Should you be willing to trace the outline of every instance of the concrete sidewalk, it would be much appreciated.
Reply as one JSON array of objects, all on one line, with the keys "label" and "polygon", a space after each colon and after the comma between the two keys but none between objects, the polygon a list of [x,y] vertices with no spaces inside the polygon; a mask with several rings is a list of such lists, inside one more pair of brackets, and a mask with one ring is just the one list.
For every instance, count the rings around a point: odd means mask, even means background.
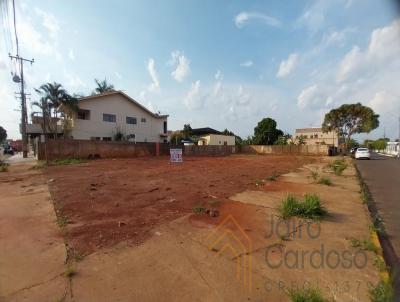
[{"label": "concrete sidewalk", "polygon": [[40,171],[30,170],[35,162],[31,160],[27,162],[24,159],[24,163],[10,165],[9,172],[0,173],[0,191],[2,196],[0,200],[0,242],[0,301],[58,301],[67,294],[69,282],[64,276],[66,253],[65,246],[58,227],[46,180]]}]

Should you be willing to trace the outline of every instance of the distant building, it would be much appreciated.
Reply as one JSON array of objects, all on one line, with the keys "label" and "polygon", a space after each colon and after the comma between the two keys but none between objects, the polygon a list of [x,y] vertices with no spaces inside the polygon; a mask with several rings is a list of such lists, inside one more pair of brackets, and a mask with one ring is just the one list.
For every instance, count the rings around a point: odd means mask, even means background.
[{"label": "distant building", "polygon": [[388,154],[399,157],[400,155],[400,143],[398,142],[387,142],[386,149],[385,148],[385,153]]},{"label": "distant building", "polygon": [[197,144],[200,145],[223,145],[234,146],[235,144],[235,136],[231,135],[225,135],[221,132],[211,128],[207,127],[205,128],[200,128],[192,129],[192,136],[197,136],[198,138]]},{"label": "distant building", "polygon": [[298,143],[301,138],[304,140],[305,144],[310,145],[327,145],[331,146],[338,147],[338,141],[339,143],[338,137],[336,133],[332,131],[331,132],[323,133],[322,128],[312,127],[310,128],[303,128],[297,129],[295,130],[295,134],[293,137],[295,143]]}]

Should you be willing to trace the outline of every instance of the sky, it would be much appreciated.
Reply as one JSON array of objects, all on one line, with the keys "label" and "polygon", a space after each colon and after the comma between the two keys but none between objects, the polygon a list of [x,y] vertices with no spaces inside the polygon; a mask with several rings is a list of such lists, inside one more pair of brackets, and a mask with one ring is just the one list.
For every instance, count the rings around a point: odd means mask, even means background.
[{"label": "sky", "polygon": [[[106,79],[118,89],[125,92],[154,112],[169,114],[169,130],[182,129],[184,124],[190,123],[192,128],[209,127],[222,130],[226,128],[243,137],[253,134],[254,128],[262,118],[270,117],[276,120],[280,129],[293,135],[296,128],[321,126],[325,113],[341,104],[358,102],[371,107],[380,115],[380,127],[369,134],[357,136],[361,140],[367,138],[373,139],[381,137],[397,138],[399,134],[398,118],[400,114],[400,15],[395,0],[302,0],[280,1],[150,0],[143,1],[35,0],[16,0],[17,26],[21,55],[26,58],[35,58],[34,64],[25,64],[26,90],[31,93],[29,103],[39,99],[34,89],[47,82],[59,82],[71,93],[90,94],[95,87],[94,79]],[[7,55],[16,52],[13,34],[11,0],[0,0],[2,4],[0,40],[0,125],[7,129],[10,138],[19,138],[19,105],[13,93],[20,88],[11,80],[15,67]],[[7,1],[10,12],[4,10]],[[29,112],[36,110],[28,104]]]}]

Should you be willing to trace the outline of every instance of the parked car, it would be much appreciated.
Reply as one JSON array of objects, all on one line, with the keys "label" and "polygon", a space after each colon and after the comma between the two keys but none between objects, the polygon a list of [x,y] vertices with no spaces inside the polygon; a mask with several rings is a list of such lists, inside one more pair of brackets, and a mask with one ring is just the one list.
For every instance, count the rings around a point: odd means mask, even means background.
[{"label": "parked car", "polygon": [[10,155],[14,155],[14,151],[12,147],[10,146],[5,146],[3,152],[4,155],[8,154]]},{"label": "parked car", "polygon": [[354,157],[356,152],[358,148],[359,147],[353,147],[355,148],[351,148],[350,151],[351,156]]},{"label": "parked car", "polygon": [[355,159],[370,159],[370,152],[368,148],[358,148],[355,153]]}]

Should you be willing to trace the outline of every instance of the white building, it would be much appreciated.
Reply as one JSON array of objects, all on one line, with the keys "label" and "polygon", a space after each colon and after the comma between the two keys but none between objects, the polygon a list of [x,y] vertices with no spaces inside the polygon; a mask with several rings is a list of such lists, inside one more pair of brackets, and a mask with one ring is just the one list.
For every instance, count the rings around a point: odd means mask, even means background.
[{"label": "white building", "polygon": [[386,146],[385,153],[388,154],[395,156],[400,156],[400,143],[398,142],[388,142]]},{"label": "white building", "polygon": [[125,139],[137,142],[167,142],[168,137],[167,130],[167,121],[168,115],[161,115],[155,114],[121,91],[114,91],[81,98],[78,103],[79,110],[73,119],[70,135],[73,139],[102,140],[114,140],[116,134],[119,133],[123,135]]}]

